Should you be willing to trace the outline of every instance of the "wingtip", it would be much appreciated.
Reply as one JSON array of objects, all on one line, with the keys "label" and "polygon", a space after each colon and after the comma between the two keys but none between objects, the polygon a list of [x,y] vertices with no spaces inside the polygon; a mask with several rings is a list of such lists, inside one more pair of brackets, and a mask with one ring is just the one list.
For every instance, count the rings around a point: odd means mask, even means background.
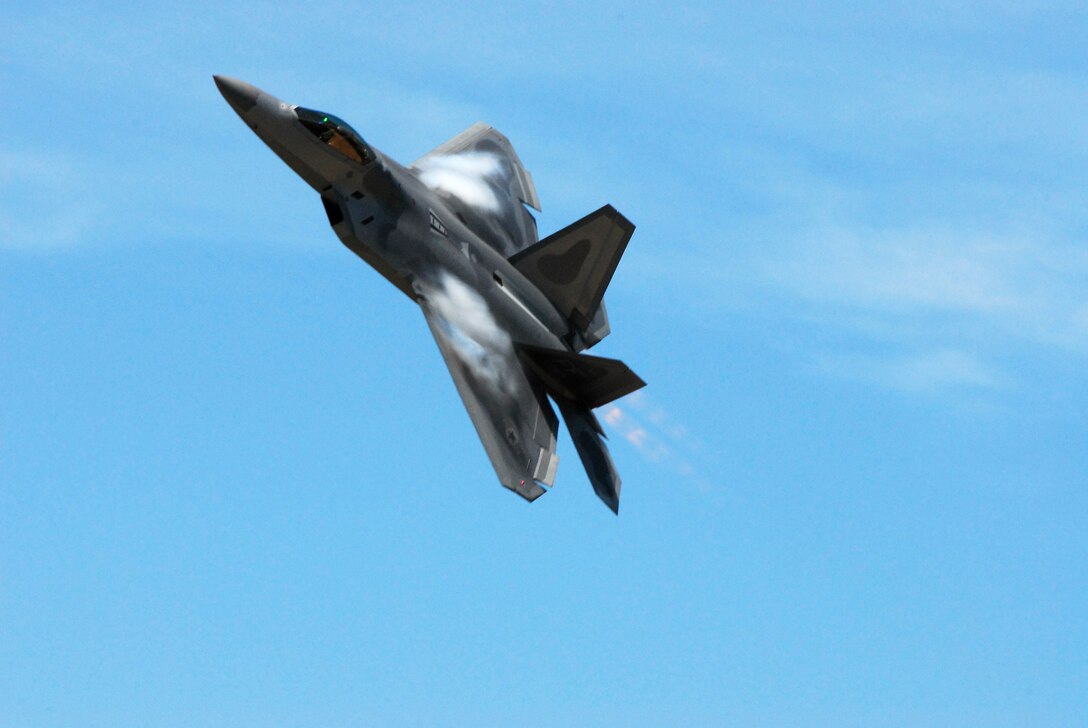
[{"label": "wingtip", "polygon": [[500,480],[500,483],[506,488],[516,493],[527,501],[531,503],[547,492],[539,483],[530,479],[524,480],[520,479],[509,483]]}]

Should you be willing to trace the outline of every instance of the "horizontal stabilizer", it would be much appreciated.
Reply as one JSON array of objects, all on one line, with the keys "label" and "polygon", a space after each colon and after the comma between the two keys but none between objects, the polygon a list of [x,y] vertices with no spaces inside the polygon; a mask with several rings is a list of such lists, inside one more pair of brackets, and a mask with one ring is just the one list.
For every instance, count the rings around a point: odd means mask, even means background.
[{"label": "horizontal stabilizer", "polygon": [[634,225],[609,204],[593,213],[511,257],[510,262],[548,297],[558,310],[580,330],[588,328],[601,303],[605,292],[634,229]]},{"label": "horizontal stabilizer", "polygon": [[621,481],[601,434],[602,430],[594,414],[585,406],[557,396],[556,402],[581,459],[595,493],[614,513],[618,514]]},{"label": "horizontal stabilizer", "polygon": [[550,393],[585,405],[590,408],[596,408],[645,386],[645,382],[622,362],[618,360],[518,344],[517,348],[523,360],[548,389]]}]

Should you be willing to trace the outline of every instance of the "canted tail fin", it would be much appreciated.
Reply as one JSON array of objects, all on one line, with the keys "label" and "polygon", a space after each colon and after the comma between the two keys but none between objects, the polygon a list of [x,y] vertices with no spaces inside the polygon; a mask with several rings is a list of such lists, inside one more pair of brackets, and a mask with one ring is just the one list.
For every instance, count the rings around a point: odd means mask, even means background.
[{"label": "canted tail fin", "polygon": [[632,223],[609,204],[511,257],[510,262],[545,294],[564,316],[580,331],[588,330],[601,305],[604,294],[635,227]]}]

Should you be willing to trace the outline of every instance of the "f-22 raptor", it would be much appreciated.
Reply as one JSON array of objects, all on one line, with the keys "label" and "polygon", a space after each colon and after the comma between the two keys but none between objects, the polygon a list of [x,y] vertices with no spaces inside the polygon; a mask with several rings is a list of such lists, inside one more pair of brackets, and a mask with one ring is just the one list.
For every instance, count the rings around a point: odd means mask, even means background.
[{"label": "f-22 raptor", "polygon": [[504,135],[479,122],[405,167],[366,142],[349,124],[332,114],[289,104],[245,82],[215,75],[218,90],[251,130],[319,195],[329,223],[343,244],[419,305],[502,485],[532,502],[552,486],[558,463],[556,448],[557,419],[548,399],[558,406],[596,494],[617,515],[621,481],[603,440],[604,432],[592,410],[645,385],[622,361],[581,354],[610,333],[603,296],[635,227],[609,204],[540,241],[530,208],[541,207],[531,176]]}]

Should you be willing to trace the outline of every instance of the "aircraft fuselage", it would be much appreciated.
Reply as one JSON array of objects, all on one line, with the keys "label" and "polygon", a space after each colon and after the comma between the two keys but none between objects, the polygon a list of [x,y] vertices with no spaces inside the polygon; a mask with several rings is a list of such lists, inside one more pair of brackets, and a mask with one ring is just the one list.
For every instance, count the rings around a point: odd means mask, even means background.
[{"label": "aircraft fuselage", "polygon": [[347,123],[331,114],[291,105],[244,82],[216,76],[216,83],[226,100],[256,135],[319,194],[330,224],[342,243],[418,304],[501,483],[532,502],[552,484],[558,463],[556,435],[558,421],[548,398],[558,405],[596,494],[617,513],[621,483],[592,410],[645,385],[623,362],[578,353],[606,337],[610,329],[602,297],[635,226],[609,204],[543,240],[538,240],[535,220],[525,207],[540,208],[531,176],[504,135],[479,122],[407,167],[372,147]]},{"label": "aircraft fuselage", "polygon": [[569,325],[552,304],[504,257],[465,224],[438,193],[424,185],[417,174],[368,144],[364,145],[369,154],[347,155],[338,147],[327,144],[300,122],[300,109],[239,80],[216,77],[220,90],[250,128],[286,163],[321,196],[330,223],[341,242],[412,299],[439,285],[442,274],[454,277],[483,297],[498,324],[516,341],[541,347],[568,350]]}]

